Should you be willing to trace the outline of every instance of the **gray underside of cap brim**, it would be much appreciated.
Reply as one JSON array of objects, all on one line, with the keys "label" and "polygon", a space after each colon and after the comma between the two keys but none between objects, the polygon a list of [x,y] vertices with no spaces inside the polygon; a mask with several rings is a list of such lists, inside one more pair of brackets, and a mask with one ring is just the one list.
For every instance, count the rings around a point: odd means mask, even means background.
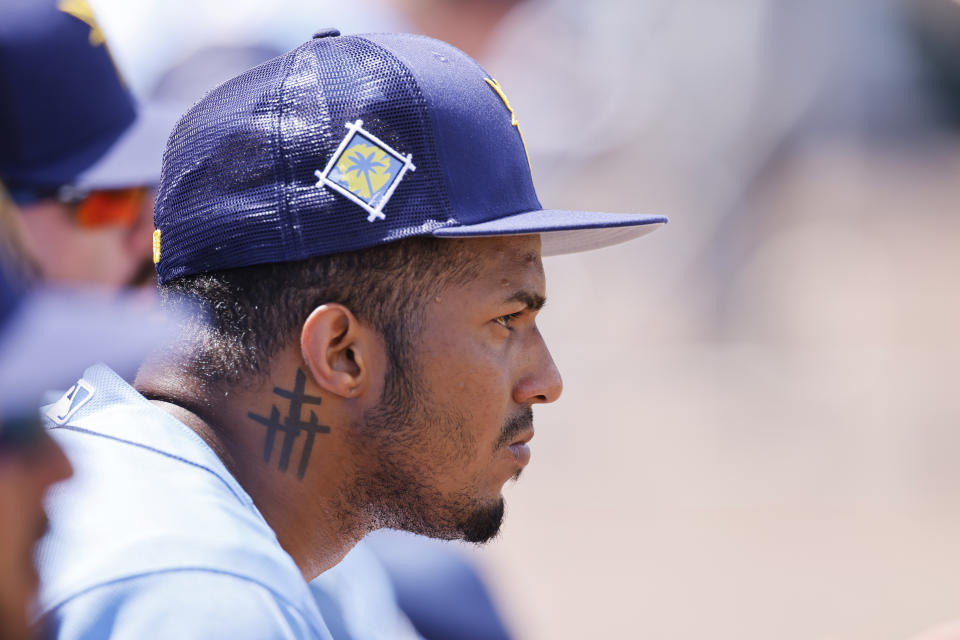
[{"label": "gray underside of cap brim", "polygon": [[541,210],[512,215],[478,224],[438,228],[432,234],[437,237],[458,238],[540,234],[542,242],[542,255],[547,256],[581,252],[605,247],[629,241],[651,233],[667,223],[667,217],[652,215]]},{"label": "gray underside of cap brim", "polygon": [[112,189],[145,186],[154,186],[159,183],[163,153],[171,130],[180,114],[179,108],[156,105],[148,105],[141,108],[135,121],[111,147],[103,157],[76,179],[76,186],[85,189]]},{"label": "gray underside of cap brim", "polygon": [[103,291],[83,290],[43,291],[32,292],[13,313],[0,336],[0,415],[12,415],[30,408],[27,404],[36,399],[44,391],[54,389],[63,390],[78,378],[86,367],[100,361],[105,362],[123,375],[134,373],[144,357],[153,349],[160,347],[177,335],[178,328],[175,317],[160,312],[155,301],[147,301],[135,296],[117,298]]}]

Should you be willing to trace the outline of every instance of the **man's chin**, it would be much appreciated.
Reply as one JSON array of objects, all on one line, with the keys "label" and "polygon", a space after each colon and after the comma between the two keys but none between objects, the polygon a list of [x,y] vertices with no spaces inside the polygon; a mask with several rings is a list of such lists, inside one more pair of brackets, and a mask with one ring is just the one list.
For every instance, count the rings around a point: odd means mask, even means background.
[{"label": "man's chin", "polygon": [[495,538],[499,533],[504,518],[505,506],[503,498],[499,497],[497,501],[493,504],[477,508],[462,521],[458,527],[463,540],[478,544],[483,544]]}]

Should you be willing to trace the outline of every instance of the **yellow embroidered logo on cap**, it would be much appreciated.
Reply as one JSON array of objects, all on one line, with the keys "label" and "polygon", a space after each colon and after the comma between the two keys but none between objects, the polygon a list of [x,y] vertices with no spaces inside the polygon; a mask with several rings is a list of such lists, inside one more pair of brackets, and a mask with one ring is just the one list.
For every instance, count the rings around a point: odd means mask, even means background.
[{"label": "yellow embroidered logo on cap", "polygon": [[368,202],[388,183],[393,176],[391,159],[387,152],[377,146],[359,142],[350,147],[347,152],[342,154],[336,164],[337,169],[341,178],[340,183],[353,193]]},{"label": "yellow embroidered logo on cap", "polygon": [[328,187],[338,192],[360,206],[368,212],[368,222],[386,218],[383,209],[406,173],[415,170],[411,154],[403,155],[362,127],[364,121],[359,120],[345,125],[349,132],[330,159],[324,171],[314,171],[318,181],[315,186],[321,188]]},{"label": "yellow embroidered logo on cap", "polygon": [[528,162],[528,166],[532,167],[530,163],[529,155],[521,129],[520,129],[518,120],[514,111],[500,84],[496,80],[489,78],[484,78],[484,80],[488,85],[494,89],[497,94],[501,99],[510,113],[511,117],[511,125],[517,128]]}]

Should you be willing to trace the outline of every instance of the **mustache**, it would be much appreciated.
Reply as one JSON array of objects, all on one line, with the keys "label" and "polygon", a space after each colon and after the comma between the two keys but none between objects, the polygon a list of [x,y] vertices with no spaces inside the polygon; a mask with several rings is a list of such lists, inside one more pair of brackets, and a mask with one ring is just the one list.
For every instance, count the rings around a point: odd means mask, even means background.
[{"label": "mustache", "polygon": [[533,414],[532,407],[528,405],[520,410],[517,414],[509,419],[504,425],[502,432],[495,445],[496,450],[509,444],[519,435],[533,426]]}]

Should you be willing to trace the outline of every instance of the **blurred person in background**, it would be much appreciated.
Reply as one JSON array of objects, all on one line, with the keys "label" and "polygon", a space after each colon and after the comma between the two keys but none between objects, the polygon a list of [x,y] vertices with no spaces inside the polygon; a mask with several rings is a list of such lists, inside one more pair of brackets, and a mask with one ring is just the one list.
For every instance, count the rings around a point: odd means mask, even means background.
[{"label": "blurred person in background", "polygon": [[37,576],[33,561],[33,547],[45,532],[46,522],[42,501],[47,489],[54,483],[70,476],[70,467],[62,452],[46,434],[37,417],[31,422],[19,418],[0,416],[0,637],[10,640],[20,640],[32,637],[30,630],[30,615],[37,588]]},{"label": "blurred person in background", "polygon": [[[47,521],[43,500],[52,485],[71,476],[71,465],[44,427],[37,409],[46,390],[70,381],[80,363],[94,358],[106,360],[129,374],[147,352],[172,335],[171,326],[145,308],[142,302],[105,298],[91,291],[62,288],[53,292],[29,286],[26,279],[31,267],[24,263],[23,237],[15,221],[16,217],[0,188],[0,639],[17,640],[44,636],[43,631],[33,628],[34,601],[38,588],[38,575],[34,565],[34,546],[46,531]],[[83,402],[83,389],[74,388],[69,395],[72,402]]]},{"label": "blurred person in background", "polygon": [[17,253],[20,248],[15,218],[2,186],[0,186],[0,375],[6,382],[0,389],[0,637],[12,640],[23,640],[32,637],[29,620],[37,587],[37,575],[33,560],[34,545],[42,536],[46,528],[46,516],[43,510],[43,496],[52,484],[70,476],[71,469],[61,450],[46,434],[36,410],[36,402],[42,389],[29,389],[15,384],[16,368],[24,363],[13,363],[8,354],[10,342],[19,340],[11,328],[23,295],[22,285],[15,284],[18,274],[21,278],[29,270]]},{"label": "blurred person in background", "polygon": [[59,447],[46,435],[37,412],[43,391],[69,381],[78,360],[107,359],[126,370],[159,335],[127,336],[136,326],[148,332],[154,326],[142,305],[133,310],[65,296],[55,298],[41,292],[29,294],[21,280],[37,277],[61,282],[78,281],[119,285],[143,281],[144,265],[150,266],[151,202],[149,186],[158,180],[160,156],[167,131],[156,119],[137,118],[134,102],[118,76],[95,23],[84,2],[60,2],[62,10],[56,11],[53,0],[6,0],[0,4],[0,332],[0,637],[27,638],[28,608],[37,587],[32,548],[46,527],[41,498],[52,484],[71,475],[70,466]]},{"label": "blurred person in background", "polygon": [[[23,640],[30,637],[30,614],[37,588],[37,575],[33,560],[34,545],[44,534],[47,525],[42,500],[51,485],[70,476],[71,468],[62,451],[46,433],[36,409],[41,390],[15,384],[17,367],[24,364],[9,357],[10,343],[22,339],[16,332],[34,328],[15,318],[23,294],[6,274],[9,265],[0,262],[0,375],[7,383],[0,387],[0,637],[13,640]],[[50,352],[29,354],[37,358],[50,357]]]},{"label": "blurred person in background", "polygon": [[[47,522],[43,501],[52,485],[71,476],[71,465],[44,427],[37,409],[45,391],[71,380],[80,362],[101,358],[129,374],[147,353],[172,335],[172,326],[144,308],[143,302],[108,299],[89,291],[62,288],[54,292],[30,287],[15,274],[24,270],[14,254],[0,251],[0,638],[18,640],[45,635],[34,627],[34,599],[38,590],[38,575],[34,565],[34,546],[46,532]],[[58,406],[57,411],[69,411],[72,404],[82,404],[85,390],[76,386],[69,391],[67,404]],[[18,242],[7,235],[5,243]],[[78,341],[75,331],[83,336]]]},{"label": "blurred person in background", "polygon": [[119,75],[101,31],[86,0],[5,0],[0,7],[0,150],[0,178],[22,216],[23,245],[39,276],[49,281],[95,283],[115,288],[152,282],[152,222],[153,188],[159,179],[162,150],[175,117],[165,109],[138,106]]},{"label": "blurred person in background", "polygon": [[[32,549],[45,531],[47,521],[42,501],[51,485],[70,476],[71,465],[43,427],[38,411],[45,390],[68,385],[80,365],[94,359],[107,361],[129,376],[146,352],[169,336],[171,327],[155,315],[157,309],[142,300],[101,297],[101,293],[62,287],[54,294],[27,284],[38,279],[121,285],[143,281],[144,265],[151,267],[150,250],[152,199],[149,186],[158,180],[160,155],[170,122],[164,115],[137,119],[131,97],[122,84],[84,2],[61,3],[61,12],[50,2],[7,0],[0,4],[0,638],[32,638],[29,626],[38,585]],[[74,389],[72,398],[82,402],[82,390]]]}]

